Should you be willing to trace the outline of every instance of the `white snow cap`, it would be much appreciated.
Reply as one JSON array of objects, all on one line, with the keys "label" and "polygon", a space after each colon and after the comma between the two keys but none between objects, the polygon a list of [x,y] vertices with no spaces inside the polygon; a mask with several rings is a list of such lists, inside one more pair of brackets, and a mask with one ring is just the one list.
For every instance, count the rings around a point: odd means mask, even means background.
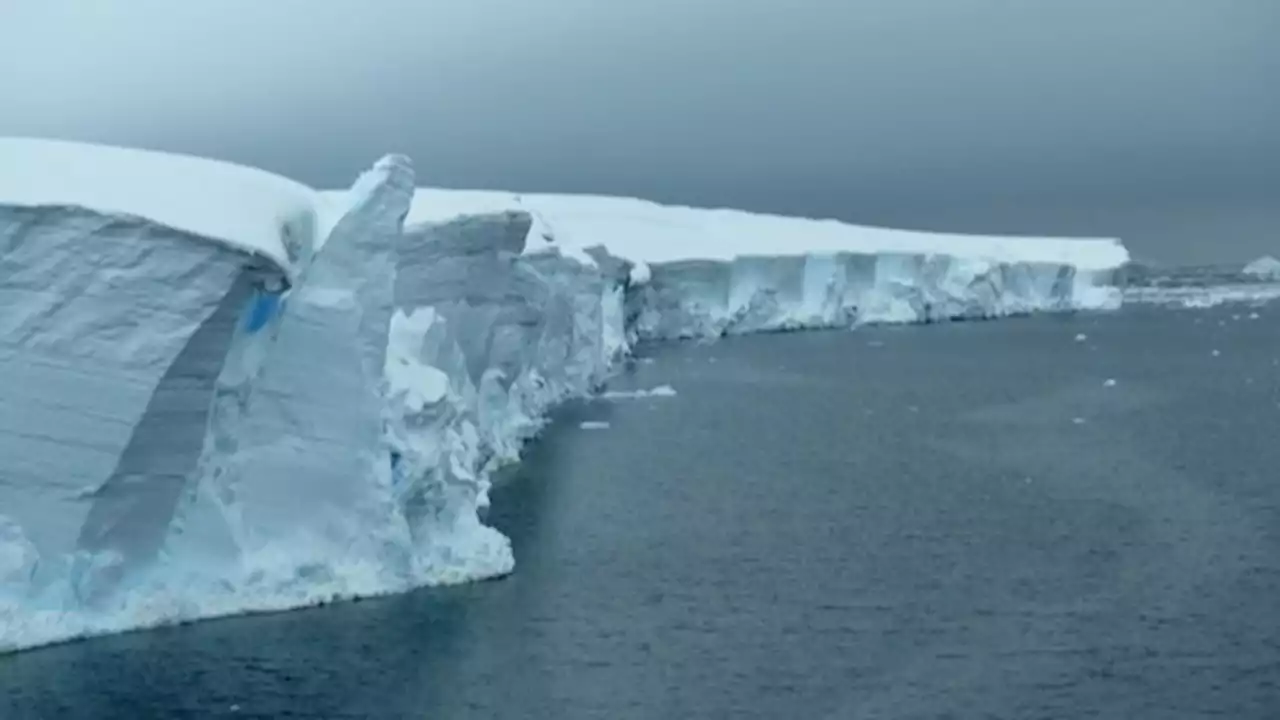
[{"label": "white snow cap", "polygon": [[508,192],[418,188],[406,223],[442,221],[463,215],[525,209],[535,218],[528,249],[535,252],[553,243],[566,253],[603,244],[612,254],[634,262],[660,263],[690,259],[728,260],[745,256],[786,256],[806,254],[895,252],[917,254],[939,254],[1004,262],[1057,263],[1083,270],[1112,270],[1129,261],[1128,251],[1115,239],[994,236],[939,233],[853,225],[837,221],[779,216],[727,209],[706,209],[661,205],[641,199],[584,195],[523,194]]},{"label": "white snow cap", "polygon": [[311,242],[324,221],[317,217],[316,192],[304,185],[258,169],[196,157],[100,145],[31,138],[0,138],[0,204],[15,206],[76,206],[104,213],[116,213],[137,216],[266,257],[284,268],[289,268],[288,241]]}]

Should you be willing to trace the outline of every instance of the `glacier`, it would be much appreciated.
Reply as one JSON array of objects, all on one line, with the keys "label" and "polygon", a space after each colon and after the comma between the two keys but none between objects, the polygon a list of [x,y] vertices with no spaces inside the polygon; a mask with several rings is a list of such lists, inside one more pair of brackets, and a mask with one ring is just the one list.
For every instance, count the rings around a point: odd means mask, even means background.
[{"label": "glacier", "polygon": [[417,188],[409,158],[389,154],[343,191],[319,191],[258,170],[197,158],[66,142],[0,138],[0,396],[0,652],[93,635],[245,612],[269,611],[504,575],[516,566],[510,541],[482,521],[495,471],[517,460],[557,403],[603,391],[614,367],[638,342],[798,329],[999,317],[1026,313],[1113,309],[1122,301],[1117,278],[1129,255],[1117,240],[942,235],[742,212],[665,206],[634,199]]},{"label": "glacier", "polygon": [[629,198],[421,189],[416,194],[407,223],[438,221],[456,213],[476,214],[525,210],[533,219],[527,253],[557,252],[589,265],[603,256],[628,264],[627,329],[631,341],[703,337],[786,329],[843,327],[867,322],[926,322],[951,319],[1000,317],[1040,311],[1114,309],[1122,302],[1117,278],[1130,257],[1121,243],[1110,239],[1021,238],[916,232],[723,209],[712,210],[667,206]]}]

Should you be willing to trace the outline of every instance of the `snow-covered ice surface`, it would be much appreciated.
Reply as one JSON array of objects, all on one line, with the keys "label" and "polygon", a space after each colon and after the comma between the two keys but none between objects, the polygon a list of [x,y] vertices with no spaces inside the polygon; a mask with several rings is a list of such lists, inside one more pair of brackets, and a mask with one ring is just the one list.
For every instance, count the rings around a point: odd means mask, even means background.
[{"label": "snow-covered ice surface", "polygon": [[772,330],[847,326],[861,322],[909,322],[1002,316],[1039,311],[1115,308],[1121,302],[1114,275],[1129,259],[1124,246],[1110,239],[1028,238],[943,234],[854,226],[834,221],[774,216],[724,209],[711,210],[666,206],[629,198],[419,189],[408,222],[446,218],[456,214],[524,210],[534,219],[527,250],[581,258],[594,246],[631,264],[628,300],[629,331],[638,339],[703,337]]},{"label": "snow-covered ice surface", "polygon": [[347,191],[321,193],[260,171],[191,158],[43,141],[0,139],[0,478],[0,652],[87,635],[235,613],[274,610],[504,574],[515,566],[510,542],[481,520],[494,470],[513,461],[559,401],[596,394],[606,399],[676,396],[672,387],[629,393],[603,390],[613,366],[637,341],[876,322],[914,322],[1117,306],[1116,272],[1128,258],[1118,241],[946,236],[721,210],[664,207],[640,200],[418,189],[406,158],[386,157]]},{"label": "snow-covered ice surface", "polygon": [[317,236],[322,237],[336,219],[310,187],[260,170],[202,158],[53,140],[0,137],[0,203],[21,207],[75,207],[117,217],[145,218],[148,223],[234,246],[286,266],[293,245],[304,246]]},{"label": "snow-covered ice surface", "polygon": [[1084,270],[1113,270],[1130,260],[1123,245],[1112,239],[1072,239],[945,234],[849,225],[838,221],[777,216],[729,209],[706,209],[661,205],[640,199],[581,195],[523,194],[505,192],[419,188],[406,223],[447,219],[460,215],[525,210],[535,218],[531,248],[534,252],[554,243],[563,248],[583,248],[604,244],[613,255],[653,264],[695,259],[727,261],[746,256],[778,256],[894,252],[902,254],[949,253],[965,257],[983,257],[1003,262],[1061,264]]},{"label": "snow-covered ice surface", "polygon": [[[89,614],[128,577],[155,562],[179,498],[197,474],[217,378],[245,308],[284,285],[286,269],[235,242],[219,242],[131,215],[119,215],[68,205],[0,201],[0,465],[0,650],[46,642],[90,631]],[[148,621],[110,620],[120,629]],[[0,177],[14,168],[0,163]]]},{"label": "snow-covered ice surface", "polygon": [[[79,160],[70,144],[0,142],[0,184],[12,197],[0,196],[0,495],[0,651],[81,636],[246,610],[291,607],[310,600],[314,582],[279,583],[277,575],[298,570],[297,555],[307,542],[262,548],[247,521],[266,513],[261,525],[288,529],[284,514],[310,507],[320,478],[296,475],[316,467],[321,441],[344,436],[355,406],[333,406],[337,392],[353,384],[380,395],[394,265],[390,251],[411,197],[412,173],[401,179],[400,207],[372,208],[385,181],[382,163],[358,187],[327,248],[376,245],[385,259],[381,278],[366,264],[349,267],[350,254],[301,266],[290,258],[309,256],[321,223],[305,188],[254,170],[166,155],[88,146]],[[256,441],[292,457],[289,471],[307,490],[274,505],[245,505],[232,492],[244,459]],[[126,182],[154,183],[170,210],[150,207],[145,187],[123,192],[112,180],[111,167]],[[374,396],[365,415],[374,443],[382,443],[382,404]],[[255,434],[272,427],[263,408],[274,406],[284,427],[273,437]],[[262,226],[234,218],[238,192]],[[66,162],[69,189],[58,189],[49,163]],[[382,321],[362,302],[377,292],[385,295]],[[385,466],[381,447],[359,448],[367,462]],[[355,366],[339,352],[352,346],[369,353]],[[46,199],[23,187],[24,176],[50,191]],[[174,208],[191,208],[190,218],[168,215]],[[322,561],[346,562],[345,552]],[[284,399],[296,385],[307,391]],[[105,184],[95,197],[93,181]],[[320,526],[307,518],[307,532]],[[247,579],[261,580],[261,593]]]}]

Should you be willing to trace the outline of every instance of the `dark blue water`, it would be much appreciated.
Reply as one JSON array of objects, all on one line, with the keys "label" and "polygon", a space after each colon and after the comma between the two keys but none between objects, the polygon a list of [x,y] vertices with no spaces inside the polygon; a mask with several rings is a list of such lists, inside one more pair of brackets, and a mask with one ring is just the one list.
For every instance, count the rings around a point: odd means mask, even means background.
[{"label": "dark blue water", "polygon": [[[0,658],[0,718],[743,718],[1228,718],[1280,718],[1280,306],[1192,311],[1134,309],[1111,315],[766,336],[655,348],[618,386],[673,385],[678,397],[571,406],[496,496],[492,520],[516,542],[518,572],[507,580],[285,614],[228,620],[102,639]],[[608,430],[579,430],[583,420],[609,421]]]}]

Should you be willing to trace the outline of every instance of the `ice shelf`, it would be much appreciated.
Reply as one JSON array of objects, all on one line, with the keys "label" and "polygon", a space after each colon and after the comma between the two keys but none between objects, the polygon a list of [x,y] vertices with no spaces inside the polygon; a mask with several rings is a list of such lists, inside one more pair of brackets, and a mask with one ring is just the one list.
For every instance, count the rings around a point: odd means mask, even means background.
[{"label": "ice shelf", "polygon": [[1121,302],[1115,275],[1129,257],[1118,241],[940,235],[733,211],[667,207],[635,199],[416,189],[409,160],[388,155],[345,191],[321,192],[257,170],[188,157],[49,141],[0,139],[0,503],[0,652],[86,636],[222,615],[273,610],[507,574],[515,565],[510,541],[481,521],[494,471],[516,460],[556,403],[597,392],[637,341],[777,330],[994,317],[1022,313],[1109,309]]}]

